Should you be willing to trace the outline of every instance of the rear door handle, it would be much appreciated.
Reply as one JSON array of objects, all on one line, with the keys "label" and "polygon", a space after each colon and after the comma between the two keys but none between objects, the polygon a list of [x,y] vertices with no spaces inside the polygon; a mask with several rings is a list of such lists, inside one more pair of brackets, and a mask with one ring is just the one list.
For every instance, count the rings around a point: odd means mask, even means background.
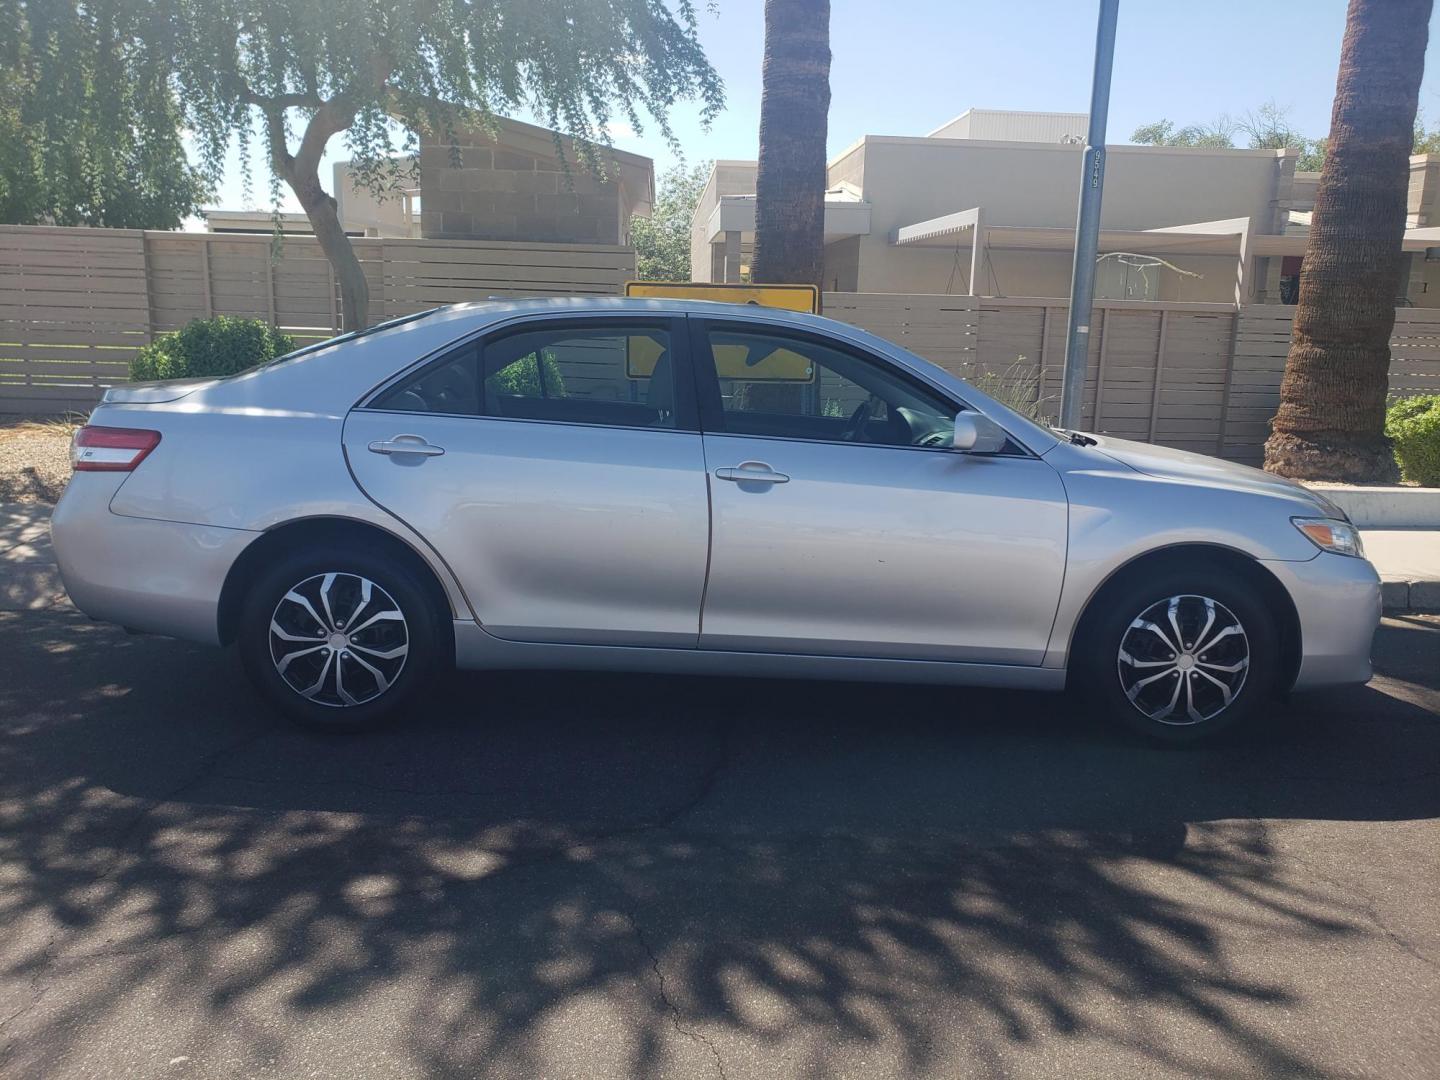
[{"label": "rear door handle", "polygon": [[735,467],[722,467],[715,470],[716,478],[734,482],[752,482],[776,484],[789,482],[790,476],[773,470],[767,463],[757,461],[746,461]]},{"label": "rear door handle", "polygon": [[445,454],[444,448],[427,442],[423,437],[411,434],[399,434],[388,440],[377,440],[368,444],[369,452],[385,455],[415,455],[431,457]]}]

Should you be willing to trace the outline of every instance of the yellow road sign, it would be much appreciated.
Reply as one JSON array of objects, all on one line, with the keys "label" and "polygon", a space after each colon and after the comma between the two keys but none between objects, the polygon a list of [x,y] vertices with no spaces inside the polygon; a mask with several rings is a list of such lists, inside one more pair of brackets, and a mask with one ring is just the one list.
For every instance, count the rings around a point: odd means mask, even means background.
[{"label": "yellow road sign", "polygon": [[817,314],[821,311],[819,289],[811,285],[760,285],[631,281],[625,285],[626,297],[704,300],[756,305]]}]

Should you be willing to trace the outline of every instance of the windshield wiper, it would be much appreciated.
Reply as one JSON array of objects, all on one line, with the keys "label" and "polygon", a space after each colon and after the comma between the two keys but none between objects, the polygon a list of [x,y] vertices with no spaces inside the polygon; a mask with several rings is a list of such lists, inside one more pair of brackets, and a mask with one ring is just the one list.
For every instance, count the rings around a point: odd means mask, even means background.
[{"label": "windshield wiper", "polygon": [[1098,445],[1098,440],[1079,432],[1071,431],[1067,433],[1070,442],[1075,445],[1085,446]]}]

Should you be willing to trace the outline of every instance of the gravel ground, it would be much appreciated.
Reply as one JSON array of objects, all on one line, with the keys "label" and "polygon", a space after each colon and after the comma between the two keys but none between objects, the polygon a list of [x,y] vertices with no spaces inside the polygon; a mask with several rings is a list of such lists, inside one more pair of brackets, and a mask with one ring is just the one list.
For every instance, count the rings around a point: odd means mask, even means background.
[{"label": "gravel ground", "polygon": [[69,446],[73,425],[59,421],[45,422],[22,421],[0,424],[0,503],[27,502],[56,502],[70,477]]}]

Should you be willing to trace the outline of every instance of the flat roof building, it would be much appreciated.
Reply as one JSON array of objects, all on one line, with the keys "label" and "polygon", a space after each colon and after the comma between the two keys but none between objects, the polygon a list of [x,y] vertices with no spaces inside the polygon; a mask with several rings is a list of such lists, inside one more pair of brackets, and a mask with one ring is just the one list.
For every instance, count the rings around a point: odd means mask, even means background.
[{"label": "flat roof building", "polygon": [[[1057,297],[1069,295],[1085,114],[969,110],[925,137],[866,135],[830,161],[825,206],[824,288],[839,291]],[[1319,174],[1297,173],[1295,151],[1118,145],[1108,147],[1096,297],[1108,299],[1292,303]],[[699,281],[739,281],[747,271],[754,230],[755,162],[717,161],[692,219],[692,276]],[[1412,159],[1408,274],[1398,303],[1440,305],[1440,238],[1440,159],[1421,154]]]}]

